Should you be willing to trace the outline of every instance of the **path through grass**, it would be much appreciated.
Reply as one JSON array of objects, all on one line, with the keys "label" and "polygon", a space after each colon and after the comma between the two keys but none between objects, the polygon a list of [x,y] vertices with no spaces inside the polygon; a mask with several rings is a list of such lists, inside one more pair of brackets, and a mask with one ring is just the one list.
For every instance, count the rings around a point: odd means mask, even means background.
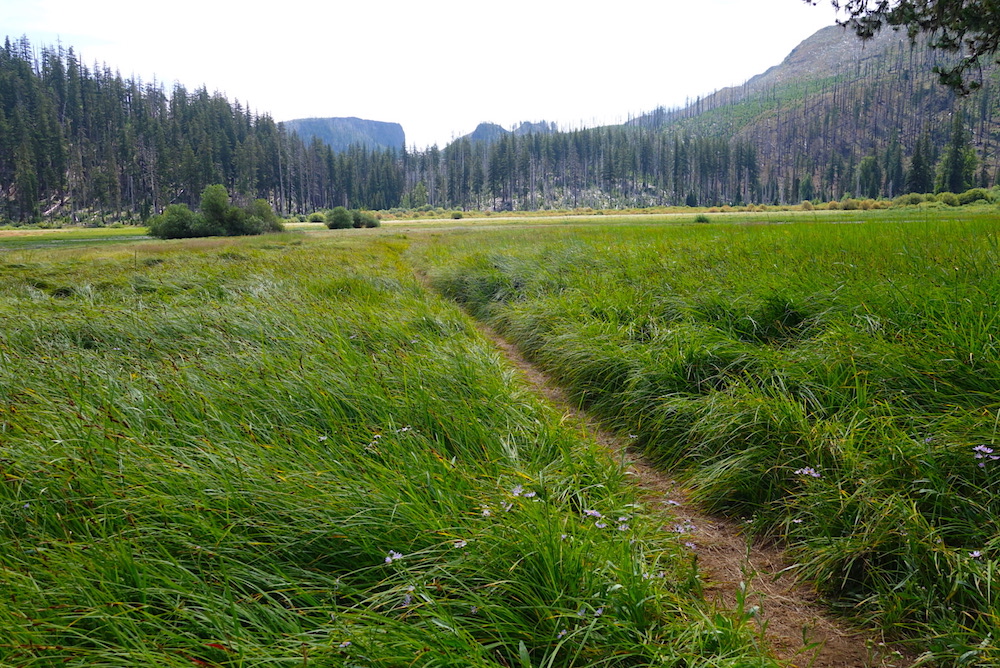
[{"label": "path through grass", "polygon": [[741,667],[775,665],[758,646],[755,622],[746,610],[729,613],[705,606],[689,552],[647,515],[618,462],[566,424],[527,390],[457,308],[426,293],[401,258],[408,242],[391,236],[289,236],[8,252],[0,256],[0,566],[0,664],[22,666],[614,666],[637,665]]},{"label": "path through grass", "polygon": [[1000,249],[994,216],[975,214],[961,220],[881,220],[855,225],[808,224],[744,227],[734,225],[577,227],[498,231],[438,239],[419,251],[435,285],[497,328],[570,389],[572,397],[636,440],[665,467],[684,469],[700,502],[751,522],[757,532],[787,541],[796,551],[799,573],[822,586],[848,613],[907,638],[944,665],[997,665],[1000,628],[997,600],[998,527],[1000,355],[996,345]]}]

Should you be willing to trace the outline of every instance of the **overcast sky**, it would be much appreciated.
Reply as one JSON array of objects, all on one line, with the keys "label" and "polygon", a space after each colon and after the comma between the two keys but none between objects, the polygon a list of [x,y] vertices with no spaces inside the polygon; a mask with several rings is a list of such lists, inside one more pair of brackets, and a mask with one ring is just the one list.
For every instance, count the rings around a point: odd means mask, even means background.
[{"label": "overcast sky", "polygon": [[443,145],[487,120],[509,128],[522,121],[556,121],[563,130],[621,121],[662,105],[668,108],[744,80],[780,62],[798,43],[837,18],[827,0],[811,7],[801,0],[506,0],[494,3],[447,0],[285,0],[268,4],[213,0],[175,0],[158,4],[125,0],[0,0],[0,36],[27,36],[36,47],[42,44],[72,46],[88,65],[103,63],[127,76],[162,81],[170,89],[176,80],[191,90],[204,85],[279,121],[309,117],[350,116],[401,123],[410,146]]}]

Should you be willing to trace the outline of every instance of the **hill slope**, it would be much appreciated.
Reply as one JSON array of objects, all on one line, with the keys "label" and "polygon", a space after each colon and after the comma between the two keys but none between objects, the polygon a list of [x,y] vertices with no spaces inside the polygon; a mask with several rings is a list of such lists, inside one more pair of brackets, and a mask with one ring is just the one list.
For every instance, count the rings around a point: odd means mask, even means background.
[{"label": "hill slope", "polygon": [[439,159],[411,161],[405,182],[420,185],[421,199],[432,205],[506,209],[584,207],[607,208],[682,204],[715,206],[752,203],[771,204],[818,200],[893,198],[906,192],[963,191],[972,188],[997,185],[1000,130],[1000,67],[983,67],[981,91],[963,98],[940,84],[934,67],[949,64],[950,58],[891,30],[865,43],[836,26],[821,30],[794,49],[783,62],[739,86],[720,90],[680,110],[660,109],[624,125],[527,136],[509,132],[493,133],[493,142],[475,142],[466,136],[446,147]]},{"label": "hill slope", "polygon": [[[976,152],[978,169],[971,185],[991,186],[997,182],[997,131],[1000,126],[1000,110],[997,99],[998,69],[993,64],[982,69],[983,90],[965,98],[940,85],[934,68],[948,63],[953,57],[931,50],[923,43],[912,45],[904,34],[888,31],[865,43],[840,27],[831,25],[804,41],[780,64],[739,86],[723,89],[682,109],[670,111],[661,109],[632,121],[633,125],[692,136],[722,138],[746,142],[755,148],[763,176],[776,182],[781,201],[795,201],[804,178],[826,185],[824,196],[831,197],[858,190],[857,168],[865,157],[877,158],[885,181],[891,151],[899,150],[902,162],[912,157],[918,141],[925,136],[933,158],[938,157],[952,136],[954,114],[963,114],[967,139]],[[878,195],[891,197],[903,192],[904,183],[899,179],[882,183]]]}]

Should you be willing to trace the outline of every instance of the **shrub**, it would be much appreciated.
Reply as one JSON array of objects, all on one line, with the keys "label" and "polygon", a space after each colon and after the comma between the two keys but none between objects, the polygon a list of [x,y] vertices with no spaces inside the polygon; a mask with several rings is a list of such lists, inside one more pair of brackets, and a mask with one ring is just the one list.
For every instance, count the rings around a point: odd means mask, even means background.
[{"label": "shrub", "polygon": [[151,217],[149,224],[149,235],[163,239],[186,238],[195,236],[194,232],[197,216],[189,207],[183,204],[174,204],[168,206],[162,214]]},{"label": "shrub", "polygon": [[694,223],[709,223],[710,221],[709,217],[704,214],[698,214],[694,219]]},{"label": "shrub", "polygon": [[255,199],[246,210],[251,221],[259,221],[259,225],[263,232],[278,232],[283,231],[284,227],[271,206],[265,199]]},{"label": "shrub", "polygon": [[894,201],[895,204],[900,205],[906,205],[913,206],[918,205],[924,201],[926,197],[922,194],[916,193],[910,193],[897,197]]},{"label": "shrub", "polygon": [[860,203],[857,199],[849,198],[845,198],[841,203],[841,208],[844,210],[850,211],[859,209]]},{"label": "shrub", "polygon": [[990,194],[985,189],[979,188],[972,188],[957,196],[960,205],[965,205],[982,200],[983,201],[990,202]]},{"label": "shrub", "polygon": [[308,221],[311,222],[325,223],[325,215],[320,212],[314,212],[308,216]]},{"label": "shrub", "polygon": [[814,210],[812,202],[807,200],[802,201],[800,206],[803,211],[810,211]]},{"label": "shrub", "polygon": [[459,211],[454,211],[456,212],[453,212],[451,217],[454,219],[462,219],[463,217],[463,213]]},{"label": "shrub", "polygon": [[954,193],[950,192],[942,192],[937,194],[936,198],[938,202],[954,207],[959,205],[959,200],[958,196]]},{"label": "shrub", "polygon": [[828,210],[837,210],[841,209],[840,202],[834,200],[827,203],[826,208]]},{"label": "shrub", "polygon": [[267,232],[282,231],[282,225],[268,202],[262,199],[255,200],[250,206],[244,209],[231,205],[226,189],[220,185],[210,185],[202,192],[200,212],[196,214],[184,204],[169,205],[162,215],[151,217],[149,225],[149,235],[165,239],[194,237],[255,235]]},{"label": "shrub", "polygon": [[353,220],[353,228],[374,228],[380,226],[380,221],[375,215],[368,211],[352,210],[351,213]]},{"label": "shrub", "polygon": [[346,229],[353,227],[354,219],[351,212],[341,205],[333,209],[326,218],[326,226],[331,229]]}]

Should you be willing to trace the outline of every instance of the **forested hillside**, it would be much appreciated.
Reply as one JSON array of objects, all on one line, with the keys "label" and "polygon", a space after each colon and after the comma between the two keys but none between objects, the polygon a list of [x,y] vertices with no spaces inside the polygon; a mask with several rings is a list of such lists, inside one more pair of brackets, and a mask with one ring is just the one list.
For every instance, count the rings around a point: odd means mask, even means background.
[{"label": "forested hillside", "polygon": [[208,91],[125,79],[105,66],[89,68],[70,50],[43,48],[38,56],[24,39],[0,48],[0,218],[18,222],[41,219],[143,219],[173,203],[194,204],[206,185],[223,184],[238,203],[264,197],[283,215],[338,207],[374,209],[436,207],[501,210],[585,207],[606,208],[681,204],[709,206],[891,197],[907,192],[960,191],[997,184],[1000,90],[998,67],[984,69],[981,90],[963,99],[939,84],[933,69],[946,58],[891,32],[863,45],[852,35],[832,26],[807,39],[780,65],[738,87],[724,90],[677,110],[660,110],[622,125],[558,133],[552,125],[511,132],[500,129],[481,142],[475,135],[423,150],[370,149],[357,144],[339,153],[315,137],[308,143],[270,118]]},{"label": "forested hillside", "polygon": [[0,48],[0,220],[29,221],[45,217],[82,219],[146,217],[172,203],[197,204],[201,191],[210,184],[224,184],[238,202],[264,198],[284,213],[344,205],[382,208],[395,205],[399,198],[400,156],[393,150],[371,151],[358,147],[339,155],[317,139],[307,144],[268,117],[202,88],[192,92],[177,84],[168,94],[162,83],[127,79],[106,67],[87,68],[72,50],[42,48],[38,56],[24,39]]},{"label": "forested hillside", "polygon": [[[964,98],[940,84],[935,69],[947,66],[955,57],[910,42],[905,34],[886,30],[867,42],[860,42],[854,33],[833,25],[815,34],[794,50],[783,63],[737,87],[725,89],[674,112],[661,110],[633,121],[634,125],[662,128],[681,136],[732,137],[731,145],[746,142],[757,148],[766,200],[837,199],[847,192],[863,197],[893,197],[904,192],[963,189],[975,186],[988,187],[997,184],[999,127],[998,69],[993,65],[981,72],[982,91]],[[940,183],[934,169],[956,141],[964,152],[961,178],[946,173]],[[907,181],[917,152],[917,174]]]},{"label": "forested hillside", "polygon": [[[934,68],[948,63],[948,57],[919,45],[911,46],[906,36],[890,31],[865,44],[839,27],[826,28],[804,42],[782,64],[740,86],[718,92],[676,111],[660,110],[619,126],[565,133],[502,136],[489,145],[461,139],[443,150],[440,160],[432,154],[418,156],[407,182],[425,185],[430,204],[508,209],[579,206],[608,207],[677,204],[702,205],[797,203],[803,200],[838,200],[849,195],[864,198],[894,197],[905,192],[962,191],[975,186],[990,187],[997,183],[999,124],[998,68],[991,66],[982,72],[982,90],[963,98],[939,84]],[[424,189],[418,187],[415,204],[423,202]]]}]

